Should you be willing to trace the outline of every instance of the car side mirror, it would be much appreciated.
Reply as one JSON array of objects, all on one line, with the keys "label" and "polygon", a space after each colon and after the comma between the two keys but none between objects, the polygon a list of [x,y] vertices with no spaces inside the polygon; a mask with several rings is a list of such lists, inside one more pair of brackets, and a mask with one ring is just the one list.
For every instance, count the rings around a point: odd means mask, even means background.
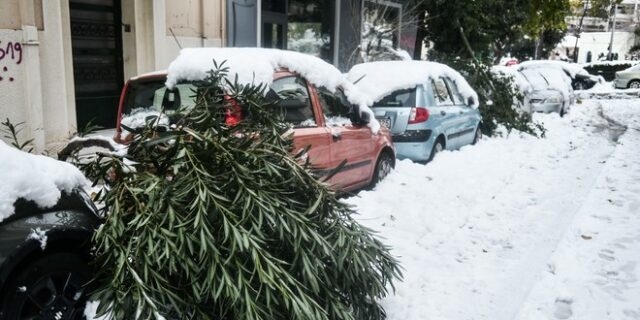
[{"label": "car side mirror", "polygon": [[470,96],[470,97],[467,98],[467,106],[471,107],[472,106],[475,104],[475,100],[474,98]]},{"label": "car side mirror", "polygon": [[371,121],[370,114],[367,112],[360,112],[359,107],[358,109],[358,113],[360,118],[360,122],[361,124],[366,125],[370,123]]}]

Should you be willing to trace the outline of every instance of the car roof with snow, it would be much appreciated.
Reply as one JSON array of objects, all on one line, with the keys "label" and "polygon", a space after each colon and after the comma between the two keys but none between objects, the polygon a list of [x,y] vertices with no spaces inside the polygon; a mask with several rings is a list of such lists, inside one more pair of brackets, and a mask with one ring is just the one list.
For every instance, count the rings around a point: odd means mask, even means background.
[{"label": "car roof with snow", "polygon": [[356,86],[365,94],[368,96],[372,103],[379,101],[395,91],[414,88],[418,85],[426,83],[430,79],[436,79],[442,77],[447,77],[453,81],[467,102],[470,97],[474,102],[473,107],[477,108],[479,104],[478,96],[461,74],[449,67],[443,64],[433,62],[421,61],[382,61],[359,64],[355,66],[349,71],[348,76],[349,80],[356,82]]},{"label": "car roof with snow", "polygon": [[573,63],[569,63],[564,61],[548,60],[532,60],[523,62],[518,65],[518,69],[520,70],[532,68],[559,68],[566,72],[569,77],[574,78],[578,75],[586,76],[591,77],[595,77],[587,72],[583,67],[577,64]]},{"label": "car roof with snow", "polygon": [[297,52],[276,49],[254,48],[183,48],[178,57],[168,66],[166,86],[170,88],[181,82],[196,81],[206,79],[209,71],[215,68],[214,62],[220,66],[228,69],[228,75],[230,79],[237,79],[239,84],[271,85],[274,71],[284,69],[298,74],[317,87],[323,87],[334,93],[340,87],[351,103],[359,106],[361,112],[369,113],[371,121],[369,125],[374,132],[379,131],[379,124],[368,106],[372,104],[368,97],[355,87],[337,68],[321,59],[314,56]]}]

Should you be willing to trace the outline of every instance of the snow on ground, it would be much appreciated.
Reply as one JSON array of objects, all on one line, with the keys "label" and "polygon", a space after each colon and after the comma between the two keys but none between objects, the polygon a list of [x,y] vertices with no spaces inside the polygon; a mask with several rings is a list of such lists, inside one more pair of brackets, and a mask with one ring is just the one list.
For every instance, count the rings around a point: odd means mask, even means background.
[{"label": "snow on ground", "polygon": [[487,139],[458,151],[439,154],[433,162],[425,166],[401,160],[394,172],[373,191],[363,192],[347,201],[357,206],[360,221],[380,233],[404,267],[404,281],[396,284],[397,293],[382,301],[391,319],[595,319],[640,319],[640,200],[640,108],[639,100],[589,101],[573,107],[571,113],[562,119],[555,114],[535,114],[536,120],[544,122],[548,131],[546,140],[515,133],[507,137]]}]

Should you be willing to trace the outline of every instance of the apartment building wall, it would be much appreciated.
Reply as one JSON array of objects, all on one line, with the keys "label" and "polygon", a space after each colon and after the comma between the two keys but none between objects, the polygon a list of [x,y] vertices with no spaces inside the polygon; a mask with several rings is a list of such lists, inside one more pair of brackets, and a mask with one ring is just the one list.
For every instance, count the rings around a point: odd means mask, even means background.
[{"label": "apartment building wall", "polygon": [[[10,119],[14,123],[24,122],[21,139],[34,139],[35,152],[57,151],[78,128],[77,105],[78,94],[74,80],[74,65],[80,52],[73,45],[74,36],[71,23],[70,0],[1,0],[0,5],[0,120]],[[119,7],[118,25],[114,22],[113,28],[122,28],[114,34],[119,34],[118,43],[121,47],[121,56],[115,57],[122,69],[118,74],[122,76],[121,83],[138,74],[166,68],[179,52],[180,47],[222,46],[225,42],[224,0],[113,0]],[[107,0],[71,0],[76,4],[98,7]],[[117,105],[108,106],[107,113],[116,112]]]}]

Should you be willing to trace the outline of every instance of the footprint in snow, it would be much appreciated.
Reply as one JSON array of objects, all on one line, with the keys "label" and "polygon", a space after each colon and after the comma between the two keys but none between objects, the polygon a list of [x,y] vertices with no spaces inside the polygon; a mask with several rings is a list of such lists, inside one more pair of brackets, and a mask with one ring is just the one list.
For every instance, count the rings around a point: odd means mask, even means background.
[{"label": "footprint in snow", "polygon": [[570,299],[565,299],[557,298],[555,302],[555,308],[554,315],[556,319],[569,319],[573,314],[572,310],[571,305],[573,301]]}]

